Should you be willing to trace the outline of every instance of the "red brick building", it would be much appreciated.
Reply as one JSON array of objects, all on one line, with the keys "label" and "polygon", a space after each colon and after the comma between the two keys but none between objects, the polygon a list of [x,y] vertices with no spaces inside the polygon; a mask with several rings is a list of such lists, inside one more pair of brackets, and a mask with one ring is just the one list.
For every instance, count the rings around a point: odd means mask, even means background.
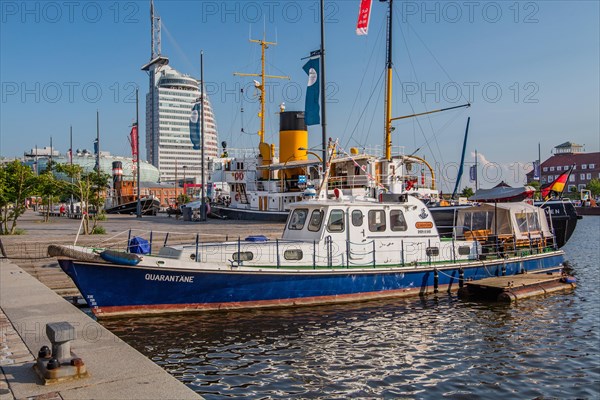
[{"label": "red brick building", "polygon": [[[575,166],[569,178],[565,192],[571,191],[573,187],[577,191],[585,188],[588,183],[593,179],[600,179],[600,152],[588,153],[583,152],[583,146],[570,142],[566,142],[555,147],[553,152],[553,156],[542,162],[540,170],[540,183],[544,185],[552,182],[572,166]],[[527,182],[533,181],[533,170],[527,174]]]}]

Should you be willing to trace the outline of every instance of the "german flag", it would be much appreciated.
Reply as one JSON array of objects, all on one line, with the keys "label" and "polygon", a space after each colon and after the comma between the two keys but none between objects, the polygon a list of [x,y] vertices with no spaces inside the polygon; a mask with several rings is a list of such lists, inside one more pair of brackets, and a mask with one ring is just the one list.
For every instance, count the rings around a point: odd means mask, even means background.
[{"label": "german flag", "polygon": [[546,201],[550,196],[551,192],[555,192],[559,194],[559,195],[563,193],[565,187],[569,177],[574,167],[571,167],[570,169],[562,174],[556,179],[552,182],[544,186],[540,189],[542,198]]}]

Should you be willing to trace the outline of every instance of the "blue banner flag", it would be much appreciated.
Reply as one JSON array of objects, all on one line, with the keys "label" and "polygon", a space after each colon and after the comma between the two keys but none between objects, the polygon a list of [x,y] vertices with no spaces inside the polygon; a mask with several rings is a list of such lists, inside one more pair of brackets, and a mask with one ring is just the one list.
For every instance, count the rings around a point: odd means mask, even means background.
[{"label": "blue banner flag", "polygon": [[470,167],[470,180],[472,181],[476,181],[477,179],[477,167],[478,166],[474,165]]},{"label": "blue banner flag", "polygon": [[320,58],[312,58],[302,67],[308,76],[308,82],[305,103],[305,121],[306,125],[316,125],[320,123],[319,101],[320,89],[319,91],[320,81],[319,68]]},{"label": "blue banner flag", "polygon": [[540,179],[540,164],[537,160],[533,162],[533,180],[539,181]]},{"label": "blue banner flag", "polygon": [[191,113],[189,120],[190,139],[193,145],[193,150],[200,150],[200,108],[201,102],[196,102],[193,107]]}]

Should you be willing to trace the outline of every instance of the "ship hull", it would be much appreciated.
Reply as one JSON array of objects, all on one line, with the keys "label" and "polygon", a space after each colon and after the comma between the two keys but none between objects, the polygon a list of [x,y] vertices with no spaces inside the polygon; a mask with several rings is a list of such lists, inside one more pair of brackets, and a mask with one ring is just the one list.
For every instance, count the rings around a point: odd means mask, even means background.
[{"label": "ship hull", "polygon": [[211,207],[214,214],[224,218],[234,220],[249,220],[271,222],[285,222],[289,214],[289,211],[265,211],[255,210],[239,209],[212,205]]},{"label": "ship hull", "polygon": [[552,251],[546,253],[504,260],[482,260],[474,262],[440,264],[436,266],[368,268],[286,269],[262,268],[250,271],[242,271],[234,267],[224,266],[220,269],[203,269],[194,267],[176,268],[150,266],[128,266],[63,259],[58,260],[60,265],[76,284],[93,312],[98,318],[164,313],[180,313],[194,311],[272,307],[283,307],[360,301],[432,293],[436,288],[440,291],[458,290],[465,280],[475,280],[502,275],[513,275],[526,272],[533,273],[555,272],[561,270],[564,256],[563,251]]},{"label": "ship hull", "polygon": [[[137,200],[130,202],[125,203],[109,208],[105,208],[105,212],[108,214],[137,214]],[[156,215],[160,207],[160,202],[158,199],[150,198],[145,198],[140,200],[142,213],[144,215]]]}]

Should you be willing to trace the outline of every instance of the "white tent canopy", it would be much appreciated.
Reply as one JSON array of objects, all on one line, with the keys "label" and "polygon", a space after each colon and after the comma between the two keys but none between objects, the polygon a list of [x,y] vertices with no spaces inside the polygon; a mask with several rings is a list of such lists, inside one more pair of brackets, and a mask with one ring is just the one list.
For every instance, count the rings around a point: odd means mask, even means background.
[{"label": "white tent canopy", "polygon": [[518,240],[532,238],[546,238],[553,237],[547,221],[544,210],[524,202],[518,202],[516,203],[501,203],[493,204],[485,203],[479,206],[475,206],[462,209],[458,211],[457,222],[457,235],[464,235],[465,232],[472,231],[486,231],[491,234],[500,236],[507,235],[513,235]]}]

